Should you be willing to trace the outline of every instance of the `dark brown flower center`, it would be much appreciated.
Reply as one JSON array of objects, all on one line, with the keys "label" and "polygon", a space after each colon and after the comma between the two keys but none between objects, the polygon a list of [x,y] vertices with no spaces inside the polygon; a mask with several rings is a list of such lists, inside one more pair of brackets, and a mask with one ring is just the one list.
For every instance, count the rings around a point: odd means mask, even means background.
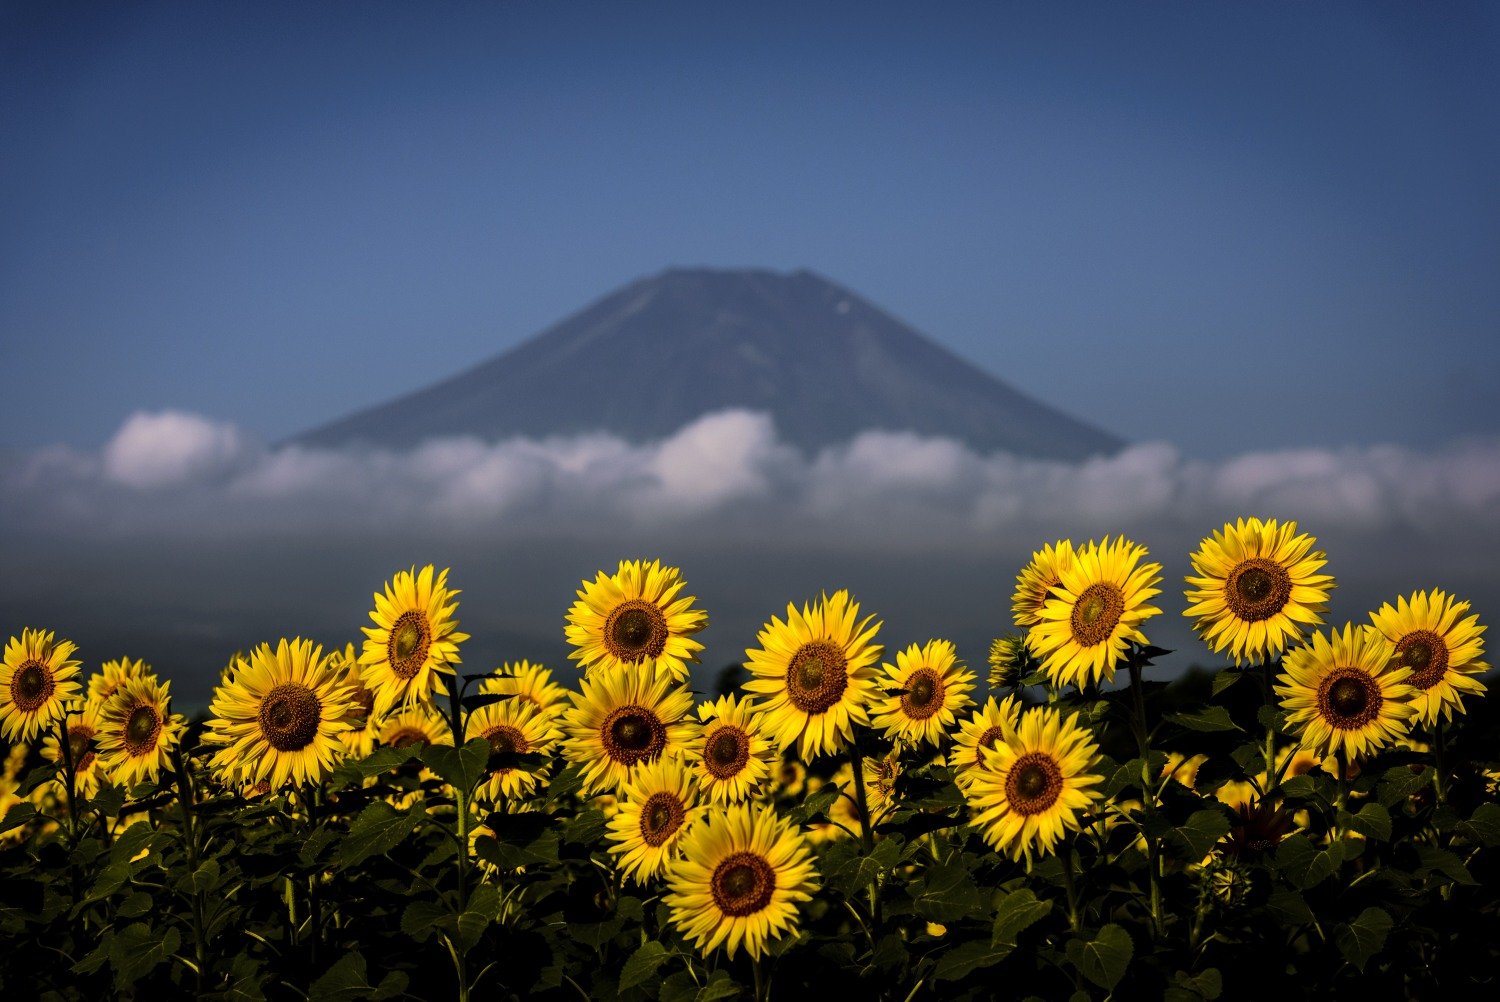
[{"label": "dark brown flower center", "polygon": [[[506,755],[525,754],[531,750],[530,745],[521,730],[508,724],[499,724],[483,732],[482,736],[489,742],[491,755]],[[492,772],[508,773],[511,767],[491,765]]]},{"label": "dark brown flower center", "polygon": [[393,731],[386,743],[392,747],[403,749],[415,745],[425,745],[430,743],[430,736],[421,728],[410,726],[402,726]]},{"label": "dark brown flower center", "polygon": [[82,723],[71,725],[68,730],[70,754],[76,772],[83,773],[91,766],[95,759],[95,730],[91,727]]},{"label": "dark brown flower center", "polygon": [[1274,560],[1256,557],[1244,560],[1231,571],[1224,585],[1224,599],[1229,609],[1238,619],[1248,622],[1257,622],[1273,617],[1282,611],[1290,599],[1292,584],[1288,571]]},{"label": "dark brown flower center", "polygon": [[321,719],[321,704],[310,688],[300,683],[288,682],[276,686],[262,701],[259,714],[260,729],[267,742],[276,750],[286,752],[301,750],[313,741],[318,732]]},{"label": "dark brown flower center", "polygon": [[123,741],[126,752],[131,756],[139,756],[155,750],[162,730],[164,721],[161,713],[155,705],[147,703],[134,705],[125,718]]},{"label": "dark brown flower center", "polygon": [[667,734],[665,725],[652,711],[634,704],[627,704],[611,711],[600,728],[601,742],[607,755],[613,760],[628,765],[655,758],[665,746]]},{"label": "dark brown flower center", "polygon": [[976,744],[975,763],[976,767],[984,767],[985,759],[987,750],[996,746],[1003,733],[1003,729],[999,724],[990,727],[981,734]]},{"label": "dark brown flower center", "polygon": [[717,779],[728,779],[738,774],[747,765],[750,756],[749,737],[743,730],[731,725],[724,725],[712,733],[707,741],[705,749],[705,769]]},{"label": "dark brown flower center", "polygon": [[431,643],[431,628],[425,615],[418,611],[408,610],[400,615],[390,630],[388,642],[388,659],[393,672],[400,678],[408,680],[415,678],[426,661]]},{"label": "dark brown flower center", "polygon": [[812,641],[799,648],[790,661],[785,678],[789,700],[798,710],[810,714],[822,713],[839,702],[848,685],[847,661],[842,650],[837,646],[826,641]]},{"label": "dark brown flower center", "polygon": [[1365,672],[1357,668],[1345,667],[1336,669],[1324,678],[1318,690],[1318,706],[1321,717],[1332,727],[1345,730],[1360,729],[1377,718],[1383,703],[1383,696],[1378,682]]},{"label": "dark brown flower center", "polygon": [[1109,639],[1119,621],[1124,610],[1124,596],[1116,585],[1105,582],[1098,582],[1089,586],[1077,599],[1072,610],[1071,619],[1073,639],[1081,647],[1093,646]]},{"label": "dark brown flower center", "polygon": [[11,700],[21,713],[30,713],[45,705],[56,689],[54,673],[50,667],[34,659],[23,661],[12,677],[11,688]]},{"label": "dark brown flower center", "polygon": [[907,717],[917,720],[925,720],[942,709],[945,695],[945,684],[940,674],[928,667],[922,667],[913,672],[908,678],[905,692],[900,699],[903,712]]},{"label": "dark brown flower center", "polygon": [[1430,630],[1417,630],[1405,635],[1396,646],[1397,662],[1404,667],[1411,669],[1412,673],[1406,681],[1420,690],[1428,690],[1441,681],[1449,665],[1449,653],[1446,644],[1440,636]]},{"label": "dark brown flower center", "polygon": [[640,829],[643,840],[652,847],[658,847],[665,843],[682,825],[686,817],[685,809],[680,799],[674,793],[660,792],[650,796],[642,806],[640,818]]},{"label": "dark brown flower center", "polygon": [[669,633],[666,620],[660,609],[654,603],[641,599],[632,599],[622,602],[612,610],[606,620],[602,639],[607,651],[622,662],[633,663],[649,658],[658,657],[664,649]]},{"label": "dark brown flower center", "polygon": [[711,892],[716,905],[723,914],[732,917],[744,917],[760,911],[770,903],[775,889],[775,873],[767,861],[757,853],[742,851],[730,854],[717,865],[710,881]]},{"label": "dark brown flower center", "polygon": [[1057,763],[1048,753],[1032,752],[1021,756],[1013,763],[1007,776],[1006,787],[1006,797],[1011,809],[1017,813],[1027,815],[1040,813],[1051,807],[1060,796],[1063,786],[1063,775]]}]

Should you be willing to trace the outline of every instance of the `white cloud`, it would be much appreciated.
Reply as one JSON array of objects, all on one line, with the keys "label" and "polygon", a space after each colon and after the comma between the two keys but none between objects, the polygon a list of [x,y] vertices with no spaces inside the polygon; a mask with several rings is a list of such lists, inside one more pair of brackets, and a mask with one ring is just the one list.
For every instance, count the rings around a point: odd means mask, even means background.
[{"label": "white cloud", "polygon": [[193,480],[222,474],[245,456],[248,443],[233,425],[218,424],[197,415],[174,411],[157,413],[136,413],[130,417],[103,450],[103,472],[111,480],[136,488],[155,488],[182,484]]}]

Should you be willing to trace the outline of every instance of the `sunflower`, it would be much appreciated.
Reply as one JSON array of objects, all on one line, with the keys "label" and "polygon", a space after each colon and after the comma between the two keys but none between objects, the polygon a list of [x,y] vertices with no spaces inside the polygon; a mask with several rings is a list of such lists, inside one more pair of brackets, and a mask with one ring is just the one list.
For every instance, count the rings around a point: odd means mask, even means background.
[{"label": "sunflower", "polygon": [[671,909],[671,922],[706,956],[725,943],[731,960],[741,945],[754,960],[767,951],[768,941],[796,932],[798,902],[809,901],[818,888],[818,879],[806,841],[770,808],[743,804],[713,811],[693,826],[681,842],[682,857],[667,873],[670,890],[663,900]]},{"label": "sunflower", "polygon": [[689,767],[677,757],[663,756],[655,761],[641,764],[622,790],[623,798],[609,824],[609,852],[619,855],[618,864],[622,873],[641,885],[666,870],[682,839],[706,809],[698,806],[698,791]]},{"label": "sunflower", "polygon": [[1159,593],[1161,564],[1153,563],[1139,564],[1147,549],[1121,537],[1111,544],[1107,536],[1100,544],[1091,543],[1076,553],[1070,565],[1060,568],[1061,579],[1040,614],[1040,622],[1030,630],[1028,641],[1055,686],[1074,685],[1079,688],[1096,680],[1112,681],[1115,668],[1129,643],[1147,643],[1138,626],[1161,611],[1145,602]]},{"label": "sunflower", "polygon": [[453,616],[459,591],[446,588],[447,567],[434,578],[434,565],[427,565],[418,573],[415,568],[395,574],[382,593],[374,593],[375,608],[369,615],[376,626],[361,628],[366,635],[360,662],[364,684],[376,697],[375,710],[382,715],[398,703],[406,707],[430,698],[438,674],[452,676],[459,661],[458,645],[470,638],[457,630],[458,622]]},{"label": "sunflower", "polygon": [[985,768],[987,752],[998,744],[1006,742],[1014,732],[1020,721],[1021,705],[1015,696],[1008,696],[999,702],[991,695],[986,703],[961,724],[953,747],[949,753],[947,761],[955,783],[962,791],[975,772]]},{"label": "sunflower", "polygon": [[997,851],[1006,852],[1015,860],[1050,854],[1066,830],[1079,830],[1079,814],[1101,797],[1093,787],[1104,779],[1088,772],[1099,761],[1099,753],[1090,733],[1053,707],[1039,707],[1024,713],[1016,730],[986,753],[985,768],[973,770],[965,792],[973,814],[971,822]]},{"label": "sunflower", "polygon": [[1025,634],[1015,633],[992,640],[987,660],[989,671],[987,680],[991,689],[1015,688],[1028,671],[1031,657]]},{"label": "sunflower", "polygon": [[[108,770],[103,767],[99,754],[99,736],[101,732],[100,705],[91,700],[86,702],[76,714],[70,715],[67,727],[69,743],[69,752],[75,775],[74,795],[84,799],[92,799],[101,781],[109,782]],[[49,761],[59,763],[64,760],[58,734],[48,732],[43,741],[42,756]],[[64,777],[59,773],[57,783],[65,783]]]},{"label": "sunflower", "polygon": [[213,755],[213,765],[227,775],[237,775],[242,781],[269,779],[275,791],[292,784],[317,783],[331,771],[343,755],[339,735],[348,730],[353,695],[333,662],[338,655],[325,656],[321,647],[301,638],[289,641],[282,639],[275,650],[263,643],[235,670],[232,682],[215,690],[203,741],[226,746]]},{"label": "sunflower", "polygon": [[374,696],[363,682],[354,645],[350,642],[340,651],[330,651],[329,669],[337,674],[340,682],[348,689],[349,711],[344,719],[350,728],[337,736],[346,758],[361,760],[368,757],[374,750],[380,733],[381,719],[374,709]]},{"label": "sunflower", "polygon": [[1412,699],[1417,691],[1409,682],[1412,670],[1397,662],[1393,645],[1373,627],[1346,624],[1342,632],[1315,633],[1310,642],[1286,652],[1283,672],[1275,689],[1289,715],[1289,724],[1299,731],[1303,748],[1326,754],[1342,751],[1345,761],[1352,761],[1391,742],[1405,733],[1416,708]]},{"label": "sunflower", "polygon": [[1014,621],[1018,627],[1029,627],[1037,625],[1042,621],[1042,612],[1054,589],[1062,583],[1061,571],[1071,565],[1075,556],[1071,540],[1060,540],[1033,553],[1031,561],[1017,575],[1017,582],[1012,598]]},{"label": "sunflower", "polygon": [[805,605],[800,613],[789,603],[786,623],[775,617],[758,632],[759,649],[747,650],[746,668],[754,675],[743,687],[765,697],[766,728],[782,749],[797,749],[804,760],[841,751],[852,738],[854,726],[869,726],[867,706],[879,691],[875,666],[884,649],[872,641],[881,624],[872,615],[858,620],[859,607],[844,589],[830,597],[825,594],[816,606]]},{"label": "sunflower", "polygon": [[95,738],[100,763],[114,782],[127,789],[136,783],[156,780],[186,728],[185,717],[169,713],[170,681],[160,682],[152,675],[141,675],[124,681],[103,705],[99,712],[100,729]]},{"label": "sunflower", "polygon": [[10,741],[27,742],[65,716],[70,704],[79,698],[81,687],[76,677],[81,662],[70,659],[77,646],[67,640],[58,641],[52,631],[23,629],[21,637],[9,637],[0,666],[0,735]]},{"label": "sunflower", "polygon": [[513,694],[518,701],[525,701],[535,706],[539,711],[550,712],[569,705],[568,689],[552,681],[551,670],[539,664],[533,664],[526,660],[513,663],[505,662],[495,676],[484,680],[479,689],[480,693]]},{"label": "sunflower", "polygon": [[[900,774],[899,749],[893,749],[890,753],[879,758],[864,756],[861,760],[869,827],[873,828],[884,820],[896,807],[895,784]],[[862,822],[859,810],[852,763],[845,762],[831,780],[841,788],[840,796],[829,809],[828,817],[856,835],[861,833]]]},{"label": "sunflower", "polygon": [[895,666],[884,664],[883,689],[898,692],[878,700],[871,710],[873,728],[885,728],[885,737],[904,745],[940,744],[959,713],[974,704],[969,694],[974,687],[974,676],[957,658],[954,644],[946,640],[931,640],[924,647],[913,644],[897,654]]},{"label": "sunflower", "polygon": [[698,729],[690,717],[692,693],[676,684],[672,672],[649,665],[591,674],[581,680],[581,692],[570,694],[574,705],[564,718],[564,728],[569,737],[563,748],[564,757],[581,765],[584,793],[615,792],[628,782],[639,764],[687,749]]},{"label": "sunflower", "polygon": [[662,566],[659,561],[622,560],[616,573],[608,576],[601,569],[593,582],[584,581],[567,615],[566,636],[574,650],[567,656],[586,671],[652,664],[665,668],[677,681],[686,681],[690,673],[688,662],[696,662],[702,644],[690,637],[708,625],[707,613],[693,607],[693,596],[677,597],[686,584],[678,568]]},{"label": "sunflower", "polygon": [[1463,713],[1462,694],[1481,695],[1486,689],[1477,677],[1490,669],[1482,659],[1484,626],[1479,625],[1477,615],[1464,616],[1471,605],[1439,590],[1413,593],[1409,601],[1401,596],[1394,609],[1388,602],[1370,616],[1375,627],[1394,645],[1397,662],[1413,671],[1407,682],[1417,690],[1412,700],[1417,722],[1434,725],[1440,715],[1451,720],[1454,712]]},{"label": "sunflower", "polygon": [[377,740],[378,745],[402,749],[417,745],[436,745],[451,744],[452,733],[448,722],[434,711],[429,704],[420,704],[391,714],[381,719]]},{"label": "sunflower", "polygon": [[[560,735],[553,725],[554,718],[529,702],[517,698],[481,706],[470,715],[467,722],[468,738],[483,737],[489,742],[492,755],[550,754],[553,746]],[[544,769],[529,771],[513,766],[496,765],[489,773],[487,781],[478,788],[477,796],[491,803],[522,798],[530,795],[540,782]]]},{"label": "sunflower", "polygon": [[1301,638],[1304,625],[1320,625],[1335,580],[1329,575],[1316,573],[1327,563],[1323,551],[1313,551],[1314,537],[1297,533],[1297,523],[1251,518],[1228,524],[1204,540],[1190,559],[1198,576],[1188,576],[1186,617],[1196,617],[1195,629],[1215,654],[1227,649],[1237,665],[1267,661]]},{"label": "sunflower", "polygon": [[691,745],[687,760],[695,764],[694,772],[699,788],[712,804],[733,804],[749,799],[765,784],[775,765],[775,754],[763,729],[761,716],[752,701],[739,699],[731,694],[697,707],[701,723],[701,732]]},{"label": "sunflower", "polygon": [[123,682],[129,679],[154,674],[152,667],[142,660],[123,657],[119,659],[107,661],[102,664],[100,671],[90,675],[87,681],[87,701],[100,707]]}]

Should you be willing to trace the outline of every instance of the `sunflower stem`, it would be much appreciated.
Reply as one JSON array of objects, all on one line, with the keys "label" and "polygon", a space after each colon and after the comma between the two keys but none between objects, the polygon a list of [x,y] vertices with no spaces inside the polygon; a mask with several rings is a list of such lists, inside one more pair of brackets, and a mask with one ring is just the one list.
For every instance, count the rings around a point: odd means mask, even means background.
[{"label": "sunflower stem", "polygon": [[[1148,819],[1155,813],[1156,807],[1150,768],[1149,734],[1142,683],[1142,660],[1133,652],[1126,663],[1130,674],[1134,708],[1133,720],[1141,766],[1142,804]],[[1142,835],[1147,845],[1151,927],[1153,938],[1160,938],[1162,931],[1162,903],[1160,881],[1160,849],[1158,841],[1149,828],[1143,827]]]},{"label": "sunflower stem", "polygon": [[[863,772],[863,758],[860,752],[857,731],[851,741],[850,754],[855,786],[856,804],[860,822],[861,842],[864,854],[868,856],[873,851],[873,837]],[[879,876],[877,873],[872,879],[868,889],[871,919],[874,930],[878,930],[882,924],[879,888]]]},{"label": "sunflower stem", "polygon": [[1075,933],[1079,932],[1080,928],[1074,870],[1074,846],[1069,842],[1064,845],[1061,855],[1061,870],[1067,902],[1070,930]]},{"label": "sunflower stem", "polygon": [[70,838],[70,848],[76,846],[78,838],[76,800],[76,769],[73,761],[71,742],[68,725],[68,714],[65,712],[60,723],[60,750],[64,768],[64,782],[68,815],[68,823]]},{"label": "sunflower stem", "polygon": [[1342,840],[1344,832],[1342,816],[1347,812],[1349,769],[1347,750],[1341,743],[1336,750],[1336,757],[1338,773],[1338,782],[1334,830],[1336,836]]},{"label": "sunflower stem", "polygon": [[[194,817],[195,795],[192,782],[180,746],[174,746],[172,753],[172,762],[183,820],[182,836],[188,860],[189,874],[197,874],[199,865],[198,832]],[[201,996],[205,990],[204,975],[208,961],[203,893],[195,881],[192,896],[194,949],[196,964],[194,968],[197,994]]]},{"label": "sunflower stem", "polygon": [[1441,807],[1446,801],[1445,771],[1445,736],[1443,716],[1438,716],[1434,723],[1434,791],[1436,804]]},{"label": "sunflower stem", "polygon": [[754,996],[755,1002],[767,1002],[768,997],[767,988],[760,958],[755,956],[752,960],[752,966],[754,986]]}]

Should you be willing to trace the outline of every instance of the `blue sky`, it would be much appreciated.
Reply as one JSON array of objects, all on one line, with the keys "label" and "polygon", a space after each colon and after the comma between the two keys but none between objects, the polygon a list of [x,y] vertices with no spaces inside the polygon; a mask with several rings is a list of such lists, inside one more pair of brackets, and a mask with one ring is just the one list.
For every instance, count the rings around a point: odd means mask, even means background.
[{"label": "blue sky", "polygon": [[134,410],[172,408],[201,413],[271,441],[440,378],[505,349],[621,283],[672,265],[809,267],[847,285],[1013,384],[1133,440],[1166,439],[1210,459],[1264,447],[1437,443],[1500,431],[1491,396],[1500,330],[1500,9],[1488,4],[573,4],[10,4],[0,7],[0,372],[0,446],[101,445]]}]

